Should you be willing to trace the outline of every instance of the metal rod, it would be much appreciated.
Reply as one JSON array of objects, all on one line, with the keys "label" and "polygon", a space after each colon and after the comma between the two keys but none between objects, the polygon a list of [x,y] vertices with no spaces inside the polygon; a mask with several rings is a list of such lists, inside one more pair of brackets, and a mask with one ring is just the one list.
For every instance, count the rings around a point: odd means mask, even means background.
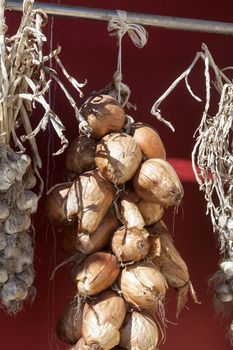
[{"label": "metal rod", "polygon": [[[148,26],[152,26],[169,29],[204,32],[229,35],[233,35],[233,23],[228,23],[195,19],[191,19],[172,17],[162,16],[150,14],[127,12],[127,18],[128,22]],[[48,14],[69,17],[108,21],[113,17],[117,17],[117,11],[113,10],[89,8],[75,6],[36,2],[33,7],[43,9]],[[22,1],[9,1],[7,3],[7,8],[16,11],[22,11]]]}]

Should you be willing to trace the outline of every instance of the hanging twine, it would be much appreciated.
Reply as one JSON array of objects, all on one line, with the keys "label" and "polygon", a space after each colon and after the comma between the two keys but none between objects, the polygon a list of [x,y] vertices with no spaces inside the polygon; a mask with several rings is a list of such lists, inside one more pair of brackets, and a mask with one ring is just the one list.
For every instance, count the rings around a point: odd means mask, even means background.
[{"label": "hanging twine", "polygon": [[[123,77],[122,76],[122,40],[123,36],[127,33],[135,45],[135,46],[139,48],[143,48],[147,42],[148,34],[146,30],[141,25],[129,23],[127,20],[127,12],[119,10],[117,10],[118,17],[114,17],[109,21],[108,26],[108,32],[114,32],[109,35],[116,35],[118,40],[118,45],[119,47],[118,52],[117,69],[113,76],[113,80],[115,88],[117,94],[117,98],[118,102],[122,104],[123,108],[127,103],[131,92],[128,86],[122,82]],[[125,96],[123,100],[122,102],[122,96]]]}]

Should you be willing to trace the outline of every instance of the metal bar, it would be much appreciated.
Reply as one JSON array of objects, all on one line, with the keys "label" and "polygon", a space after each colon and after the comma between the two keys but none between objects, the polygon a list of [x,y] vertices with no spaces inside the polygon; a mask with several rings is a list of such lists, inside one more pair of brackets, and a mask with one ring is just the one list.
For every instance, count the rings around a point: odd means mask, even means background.
[{"label": "metal bar", "polygon": [[[233,23],[228,23],[195,19],[190,19],[155,15],[129,12],[127,12],[127,18],[128,22],[147,26],[151,26],[169,29],[204,32],[229,35],[233,35]],[[75,6],[36,2],[33,7],[43,9],[48,14],[60,16],[97,20],[108,21],[113,17],[117,17],[117,11],[113,10],[89,8]],[[7,8],[16,11],[22,11],[22,1],[9,1],[7,3]]]}]

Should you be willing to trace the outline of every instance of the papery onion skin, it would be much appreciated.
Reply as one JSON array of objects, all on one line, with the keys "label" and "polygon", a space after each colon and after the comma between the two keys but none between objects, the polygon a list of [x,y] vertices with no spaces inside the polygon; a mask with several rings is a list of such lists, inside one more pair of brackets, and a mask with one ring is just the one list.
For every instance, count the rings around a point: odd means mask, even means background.
[{"label": "papery onion skin", "polygon": [[157,325],[153,318],[149,315],[144,312],[133,311],[133,312],[127,314],[124,322],[123,326],[120,331],[120,344],[124,349],[131,350],[157,350],[157,346],[159,338],[159,333]]},{"label": "papery onion skin", "polygon": [[109,209],[112,203],[114,196],[114,188],[112,184],[111,184],[102,177],[98,170],[92,170],[94,171],[87,172],[75,179],[69,191],[66,203],[66,207],[67,217],[68,222],[78,222],[80,232],[91,233],[95,231]]},{"label": "papery onion skin", "polygon": [[130,304],[134,306],[139,309],[143,309],[151,311],[155,310],[158,304],[159,303],[163,302],[166,292],[167,288],[167,284],[165,278],[156,265],[150,262],[139,262],[126,267],[122,270],[120,275],[118,279],[118,285],[120,289],[125,300]]},{"label": "papery onion skin", "polygon": [[137,170],[141,162],[142,158],[142,154],[140,148],[131,136],[124,133],[113,133],[107,135],[101,139],[97,146],[96,150],[96,154],[95,161],[98,168],[103,176],[109,181],[117,185],[122,184],[126,182],[132,178]]},{"label": "papery onion skin", "polygon": [[99,250],[101,250],[107,247],[109,243],[113,233],[117,228],[118,226],[118,221],[116,217],[113,212],[108,212],[105,216],[95,232],[89,234],[81,233],[78,234],[76,240],[76,249],[80,251],[84,254],[88,255],[95,252]]},{"label": "papery onion skin", "polygon": [[143,229],[144,225],[145,227],[145,222],[139,209],[137,203],[135,203],[135,199],[131,193],[130,193],[128,197],[126,195],[125,197],[120,199],[120,209],[122,221],[125,227],[129,229],[133,228],[140,229],[138,230]]},{"label": "papery onion skin", "polygon": [[[153,256],[153,241],[156,240],[156,236],[152,235],[149,237],[151,247],[149,252],[149,256],[153,258],[153,260],[156,264],[161,270],[169,284],[174,287],[177,288],[183,287],[185,285],[189,282],[189,274],[187,266],[180,254],[174,245],[171,235],[167,233],[165,228],[163,228],[163,232],[159,234],[160,240],[161,250],[159,256]],[[148,230],[153,232],[153,227]],[[156,233],[156,225],[154,231]],[[158,227],[161,223],[157,225]]]},{"label": "papery onion skin", "polygon": [[81,338],[76,344],[75,346],[70,349],[71,350],[92,350],[94,349],[85,344],[85,342],[84,338]]},{"label": "papery onion skin", "polygon": [[123,128],[125,121],[126,116],[123,108],[117,100],[111,96],[102,94],[94,96],[87,100],[81,109],[81,112],[87,121],[92,130],[91,135],[94,138],[98,139],[104,136],[108,133],[113,132],[119,132]]},{"label": "papery onion skin", "polygon": [[95,161],[96,141],[94,139],[86,137],[87,136],[79,136],[71,143],[67,151],[65,160],[66,166],[67,171],[70,173],[74,173],[75,178],[76,176],[81,174],[87,171],[88,171],[92,170],[96,168]]},{"label": "papery onion skin", "polygon": [[151,225],[155,223],[161,219],[164,213],[164,209],[162,205],[157,203],[149,202],[142,200],[140,200],[137,204],[139,210],[144,220],[146,226]]},{"label": "papery onion skin", "polygon": [[79,307],[78,302],[75,298],[74,300],[67,305],[63,313],[63,314],[58,321],[56,327],[56,333],[58,337],[60,340],[69,344],[75,344],[82,336],[82,331],[81,333],[82,327],[83,306]]},{"label": "papery onion skin", "polygon": [[81,252],[86,255],[89,255],[99,250],[101,250],[107,247],[109,243],[113,233],[118,227],[118,221],[113,211],[110,210],[105,216],[96,230],[92,233],[85,233],[79,232],[78,224],[76,224],[64,227],[62,241],[62,248],[67,254],[71,254],[77,251]]},{"label": "papery onion skin", "polygon": [[76,281],[77,285],[78,293],[87,296],[91,296],[99,293],[110,287],[116,280],[120,272],[120,268],[116,257],[110,253],[102,252],[98,252],[88,256],[83,262],[80,266],[78,271],[76,275]]},{"label": "papery onion skin", "polygon": [[96,349],[108,350],[119,344],[120,339],[120,335],[119,330],[124,320],[126,313],[126,306],[123,298],[116,293],[110,290],[106,290],[106,291],[97,296],[92,302],[88,302],[84,305],[83,318],[83,324],[82,331],[86,344],[91,346],[92,345],[95,350],[94,344],[96,347]]},{"label": "papery onion skin", "polygon": [[175,171],[171,165],[166,161],[158,158],[154,158],[146,161],[142,164],[134,178],[134,189],[138,196],[143,199],[149,202],[154,202],[160,204],[166,208],[167,207],[177,205],[180,203],[183,197],[183,188],[179,179]]},{"label": "papery onion skin", "polygon": [[126,229],[125,227],[121,227],[114,233],[111,244],[111,248],[113,252],[117,258],[119,262],[129,262],[133,261],[136,262],[145,258],[149,251],[150,246],[148,236],[149,236],[148,232],[144,229],[139,230],[134,228],[130,229]]},{"label": "papery onion skin", "polygon": [[150,159],[151,158],[160,158],[166,160],[166,151],[161,139],[159,135],[151,126],[139,122],[131,125],[130,134],[135,140],[139,145],[142,151],[146,158]]},{"label": "papery onion skin", "polygon": [[47,216],[49,220],[55,223],[62,224],[66,223],[67,222],[66,203],[68,194],[71,184],[63,183],[65,184],[61,184],[57,185],[51,189],[47,196],[46,204],[45,207],[45,211]]}]

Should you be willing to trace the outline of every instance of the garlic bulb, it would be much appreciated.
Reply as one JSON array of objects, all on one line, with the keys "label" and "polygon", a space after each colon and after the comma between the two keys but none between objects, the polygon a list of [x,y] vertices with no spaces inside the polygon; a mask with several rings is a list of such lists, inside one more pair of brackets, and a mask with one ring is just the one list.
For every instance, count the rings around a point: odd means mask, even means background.
[{"label": "garlic bulb", "polygon": [[133,311],[133,312],[127,314],[127,315],[122,328],[120,331],[120,344],[124,349],[131,350],[157,350],[157,346],[159,338],[159,333],[157,325],[153,318],[149,315],[144,312]]},{"label": "garlic bulb", "polygon": [[93,349],[99,349],[108,350],[119,344],[120,339],[120,335],[119,330],[124,320],[126,312],[126,307],[123,298],[113,291],[107,290],[99,295],[91,302],[86,303],[84,307],[83,316],[83,325],[82,329],[83,337],[87,345],[88,345]]},{"label": "garlic bulb", "polygon": [[7,204],[3,202],[0,202],[0,221],[3,221],[9,216],[10,212],[9,208]]},{"label": "garlic bulb", "polygon": [[227,259],[223,261],[219,264],[220,268],[224,273],[227,279],[229,279],[233,278],[233,260],[229,259]]},{"label": "garlic bulb", "polygon": [[29,190],[26,190],[21,193],[16,202],[16,205],[20,211],[26,211],[30,213],[31,214],[36,212],[38,203],[38,196],[33,192]]},{"label": "garlic bulb", "polygon": [[96,154],[95,161],[98,168],[103,176],[109,181],[117,185],[122,184],[126,182],[132,178],[137,170],[141,162],[142,158],[142,154],[140,148],[131,136],[123,133],[113,133],[107,135],[101,139],[97,146],[96,150]]},{"label": "garlic bulb", "polygon": [[101,252],[97,252],[87,257],[80,266],[76,275],[76,278],[78,293],[84,295],[89,295],[89,296],[97,294],[104,290],[108,288],[114,283],[118,276],[120,271],[119,265],[116,257],[109,253]]},{"label": "garlic bulb", "polygon": [[13,314],[17,313],[22,307],[22,303],[26,298],[28,294],[28,289],[25,283],[15,278],[14,278],[10,280],[9,280],[2,286],[1,293],[1,301],[4,306],[7,307],[8,311]]},{"label": "garlic bulb", "polygon": [[4,231],[0,230],[0,251],[1,251],[6,247],[7,241],[6,233]]},{"label": "garlic bulb", "polygon": [[10,214],[4,223],[4,229],[6,233],[10,234],[14,234],[20,232],[25,231],[30,227],[31,223],[31,221],[30,216],[19,211],[15,211]]}]

